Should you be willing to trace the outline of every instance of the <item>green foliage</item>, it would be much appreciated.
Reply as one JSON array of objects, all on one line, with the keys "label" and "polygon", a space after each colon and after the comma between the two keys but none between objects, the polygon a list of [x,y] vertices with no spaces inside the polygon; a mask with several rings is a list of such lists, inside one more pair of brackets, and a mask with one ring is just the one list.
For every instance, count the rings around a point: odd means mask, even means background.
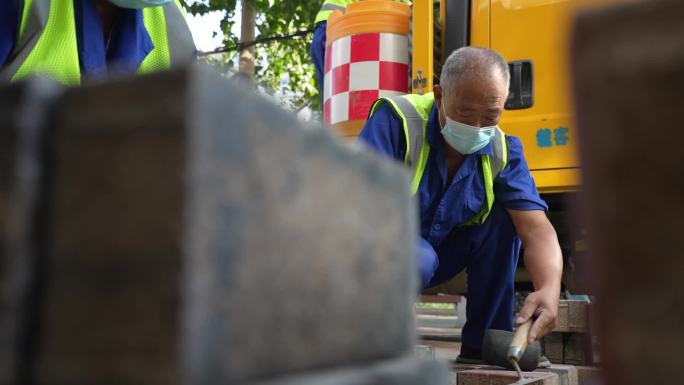
[{"label": "green foliage", "polygon": [[456,305],[452,303],[439,303],[421,302],[417,302],[416,305],[417,308],[432,309],[455,309]]},{"label": "green foliage", "polygon": [[[258,82],[272,89],[279,89],[281,77],[289,77],[289,84],[284,91],[295,95],[291,102],[292,108],[299,109],[308,106],[317,110],[321,110],[321,100],[315,85],[313,64],[309,52],[313,33],[302,36],[256,45],[256,77]],[[257,12],[257,40],[270,37],[288,35],[298,31],[313,29],[313,22],[322,1],[264,0],[245,0],[254,5]],[[227,12],[221,23],[224,45],[228,47],[236,47],[240,37],[232,33],[232,27],[241,15],[235,13],[237,0],[200,0],[204,3],[193,0],[182,0],[188,12],[194,14],[203,14],[213,11],[221,10]],[[237,52],[228,52],[221,55],[213,55],[207,61],[224,66],[232,66]]]}]

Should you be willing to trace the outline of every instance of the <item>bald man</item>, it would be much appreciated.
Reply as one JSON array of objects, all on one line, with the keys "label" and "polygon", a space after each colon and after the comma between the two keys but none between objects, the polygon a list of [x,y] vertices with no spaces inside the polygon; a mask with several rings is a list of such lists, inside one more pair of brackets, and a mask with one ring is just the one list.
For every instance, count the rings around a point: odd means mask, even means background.
[{"label": "bald man", "polygon": [[[439,85],[435,85],[432,93],[424,95],[408,95],[380,99],[373,105],[370,116],[358,139],[382,154],[405,164],[413,173],[412,188],[419,204],[420,220],[419,248],[417,257],[423,289],[446,282],[464,269],[468,271],[467,321],[463,329],[461,351],[457,361],[467,363],[481,363],[481,349],[484,332],[488,329],[512,330],[514,323],[514,278],[522,243],[525,247],[524,261],[535,288],[516,317],[515,323],[520,324],[531,318],[535,318],[530,334],[530,342],[552,331],[557,317],[562,269],[562,256],[555,231],[545,215],[548,206],[539,196],[525,160],[521,143],[518,138],[504,134],[498,127],[508,93],[510,80],[507,62],[491,49],[466,47],[453,52],[444,63]],[[549,366],[548,360],[542,359],[539,366]]]}]

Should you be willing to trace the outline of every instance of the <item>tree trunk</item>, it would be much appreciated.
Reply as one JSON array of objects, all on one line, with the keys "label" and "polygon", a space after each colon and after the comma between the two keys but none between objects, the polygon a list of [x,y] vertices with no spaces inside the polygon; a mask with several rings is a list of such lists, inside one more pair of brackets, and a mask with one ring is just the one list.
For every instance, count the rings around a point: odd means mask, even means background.
[{"label": "tree trunk", "polygon": [[[241,22],[241,33],[240,42],[246,42],[253,41],[255,38],[256,14],[254,0],[241,0],[242,13]],[[241,50],[239,62],[239,71],[248,75],[253,78],[255,74],[255,61],[254,59],[255,45]]]}]

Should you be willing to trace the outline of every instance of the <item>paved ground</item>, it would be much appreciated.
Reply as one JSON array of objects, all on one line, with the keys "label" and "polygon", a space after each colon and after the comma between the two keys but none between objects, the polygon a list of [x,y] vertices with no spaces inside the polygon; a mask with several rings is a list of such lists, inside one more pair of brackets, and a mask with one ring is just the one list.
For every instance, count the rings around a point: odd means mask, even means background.
[{"label": "paved ground", "polygon": [[420,344],[424,345],[428,345],[432,347],[436,358],[451,361],[455,360],[460,350],[461,342],[444,341],[426,340],[421,340]]}]

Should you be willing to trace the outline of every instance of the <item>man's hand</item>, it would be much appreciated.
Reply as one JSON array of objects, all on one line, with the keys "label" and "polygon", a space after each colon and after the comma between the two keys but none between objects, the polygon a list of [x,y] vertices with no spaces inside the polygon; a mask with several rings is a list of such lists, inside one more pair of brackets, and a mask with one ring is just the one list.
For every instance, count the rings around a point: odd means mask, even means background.
[{"label": "man's hand", "polygon": [[536,318],[530,330],[528,343],[532,343],[550,333],[555,327],[558,314],[559,299],[559,295],[556,291],[546,290],[542,290],[531,293],[526,299],[524,305],[515,320],[517,326],[527,321],[529,318],[534,316]]}]

